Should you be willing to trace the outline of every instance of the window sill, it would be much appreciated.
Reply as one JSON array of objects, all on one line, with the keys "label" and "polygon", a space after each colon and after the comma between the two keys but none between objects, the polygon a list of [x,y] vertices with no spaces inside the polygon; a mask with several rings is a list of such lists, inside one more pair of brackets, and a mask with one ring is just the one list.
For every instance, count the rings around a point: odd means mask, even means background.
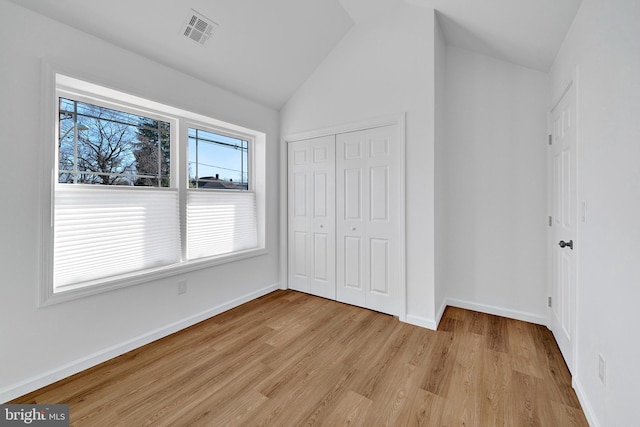
[{"label": "window sill", "polygon": [[166,278],[202,269],[268,254],[267,248],[257,248],[240,252],[184,262],[167,266],[130,273],[108,278],[66,286],[55,291],[49,286],[46,291],[40,297],[39,307],[52,305],[110,291]]}]

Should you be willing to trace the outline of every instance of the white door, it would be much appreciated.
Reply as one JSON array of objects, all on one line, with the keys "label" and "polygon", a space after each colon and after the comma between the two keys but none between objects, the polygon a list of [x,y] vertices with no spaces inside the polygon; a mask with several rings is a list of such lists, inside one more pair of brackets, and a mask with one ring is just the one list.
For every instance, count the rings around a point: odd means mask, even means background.
[{"label": "white door", "polygon": [[336,299],[335,275],[335,136],[331,135],[288,144],[288,215],[289,219],[288,242],[288,270],[289,288],[319,296],[332,299]]},{"label": "white door", "polygon": [[579,243],[576,239],[577,220],[576,165],[576,118],[575,87],[572,83],[552,112],[552,140],[550,161],[551,181],[551,228],[550,232],[551,256],[551,313],[550,326],[570,371],[573,371],[576,286],[576,247]]},{"label": "white door", "polygon": [[401,231],[399,226],[400,198],[398,134],[397,126],[393,125],[336,135],[336,180],[337,300],[398,316],[400,310],[400,269],[399,260]]}]

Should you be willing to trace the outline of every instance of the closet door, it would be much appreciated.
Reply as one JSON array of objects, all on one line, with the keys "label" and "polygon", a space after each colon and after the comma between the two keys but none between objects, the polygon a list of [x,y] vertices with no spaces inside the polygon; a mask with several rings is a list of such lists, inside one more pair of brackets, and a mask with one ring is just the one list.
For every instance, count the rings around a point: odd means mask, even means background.
[{"label": "closet door", "polygon": [[331,299],[336,299],[335,270],[335,135],[311,139],[288,144],[288,220],[289,224],[288,237],[288,270],[289,288]]},{"label": "closet door", "polygon": [[337,248],[337,300],[398,316],[400,310],[400,267],[399,263],[400,225],[399,220],[400,158],[397,148],[398,135],[397,126],[393,125],[336,135],[336,205],[337,217],[336,230]]}]

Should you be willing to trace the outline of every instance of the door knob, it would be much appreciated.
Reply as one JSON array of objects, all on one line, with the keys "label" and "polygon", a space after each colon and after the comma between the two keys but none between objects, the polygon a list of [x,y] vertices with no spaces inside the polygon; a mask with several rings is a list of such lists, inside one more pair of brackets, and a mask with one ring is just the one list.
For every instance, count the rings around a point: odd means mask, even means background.
[{"label": "door knob", "polygon": [[573,242],[574,241],[570,240],[567,242],[566,242],[562,240],[559,242],[559,246],[562,248],[568,247],[573,250]]}]

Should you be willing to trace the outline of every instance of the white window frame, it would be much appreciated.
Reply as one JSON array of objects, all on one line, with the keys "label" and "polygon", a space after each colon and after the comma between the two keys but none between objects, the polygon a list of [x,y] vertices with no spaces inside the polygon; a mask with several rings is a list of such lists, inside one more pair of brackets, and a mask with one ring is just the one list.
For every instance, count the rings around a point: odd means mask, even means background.
[{"label": "white window frame", "polygon": [[[176,117],[159,112],[152,109],[144,109],[126,102],[120,102],[116,99],[86,92],[63,84],[58,84],[56,90],[56,100],[59,98],[65,98],[71,100],[132,114],[170,123],[171,129],[170,137],[171,141],[178,141],[178,132],[177,132],[179,121]],[[178,188],[176,177],[178,170],[178,162],[172,160],[177,157],[176,144],[171,144],[170,182],[169,188]],[[58,144],[55,144],[56,171],[58,171]],[[59,134],[59,119],[56,119],[55,125],[56,139]],[[58,103],[56,105],[56,114],[59,114]],[[68,77],[62,76],[63,81],[68,80]],[[157,188],[168,188],[166,187],[154,187]]]},{"label": "white window frame", "polygon": [[[187,205],[186,196],[190,192],[215,194],[234,193],[246,194],[251,193],[255,194],[256,200],[258,199],[257,185],[255,184],[255,180],[252,175],[256,169],[256,165],[254,161],[254,153],[256,146],[255,137],[246,133],[234,132],[229,129],[211,125],[203,122],[187,120],[183,122],[183,128],[188,140],[188,132],[189,128],[194,128],[205,131],[247,141],[248,143],[248,171],[249,181],[248,190],[222,189],[188,188],[188,181],[189,177],[188,170],[188,153],[185,157],[187,160],[186,170],[187,180],[184,203],[185,207]],[[186,221],[183,230],[183,236],[187,238]],[[183,258],[188,259],[188,252],[183,252]],[[189,245],[184,245],[186,250]],[[190,262],[196,262],[197,260],[189,261]],[[184,144],[188,149],[188,144]]]},{"label": "white window frame", "polygon": [[[266,212],[266,137],[264,133],[150,100],[124,91],[113,89],[97,79],[79,75],[47,62],[43,62],[43,90],[42,115],[43,119],[42,194],[41,249],[39,255],[40,283],[38,295],[38,306],[45,306],[134,285],[179,275],[192,271],[266,254],[265,230]],[[171,122],[171,187],[179,191],[180,214],[181,252],[180,262],[166,266],[139,271],[87,282],[67,287],[63,290],[54,290],[53,271],[53,256],[54,234],[53,230],[55,191],[58,180],[58,169],[57,144],[59,120],[58,115],[58,96],[68,97],[80,101]],[[257,248],[193,260],[186,260],[186,206],[188,183],[188,127],[194,127],[243,139],[249,141],[249,190],[256,193]],[[131,191],[142,190],[146,188],[130,188]]]},{"label": "white window frame", "polygon": [[227,129],[215,127],[205,123],[190,121],[185,121],[184,125],[186,126],[188,133],[188,129],[195,129],[205,131],[211,133],[229,137],[248,142],[248,153],[247,157],[248,177],[249,181],[247,190],[221,190],[198,188],[195,190],[212,191],[244,191],[255,192],[255,186],[251,174],[255,168],[255,164],[253,160],[253,151],[255,148],[255,139],[253,136],[235,132],[231,132]]}]

